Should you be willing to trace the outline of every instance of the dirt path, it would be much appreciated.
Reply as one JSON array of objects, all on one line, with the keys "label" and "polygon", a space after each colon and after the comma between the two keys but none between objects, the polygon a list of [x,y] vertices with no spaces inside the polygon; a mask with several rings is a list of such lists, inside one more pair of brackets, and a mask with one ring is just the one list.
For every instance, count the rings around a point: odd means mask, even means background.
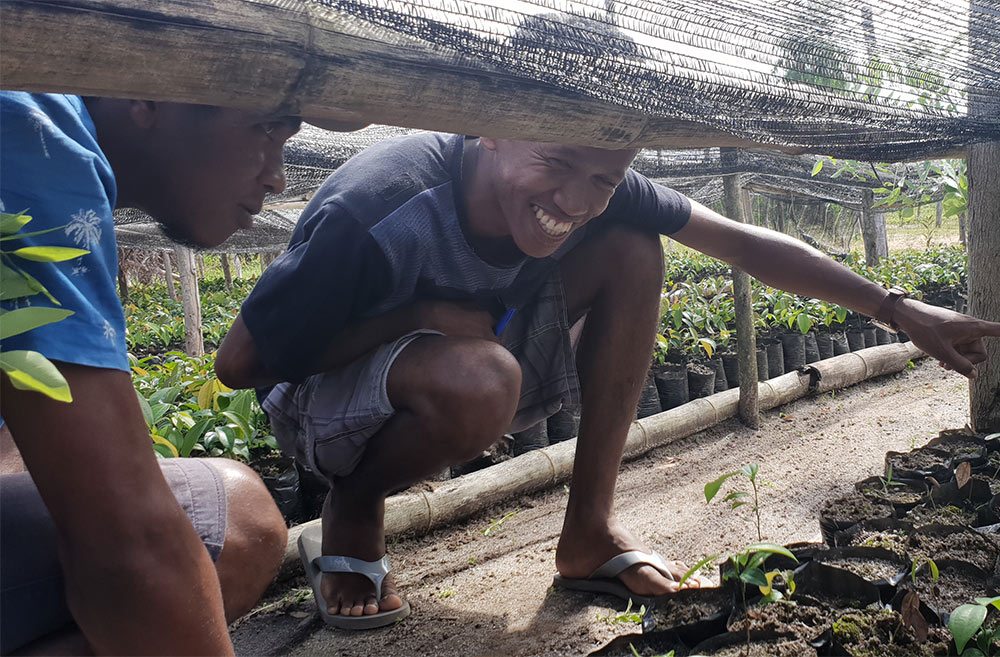
[{"label": "dirt path", "polygon": [[[618,484],[617,505],[619,517],[664,556],[684,559],[691,563],[703,556],[733,550],[757,538],[745,507],[734,512],[718,502],[705,505],[703,484],[752,461],[760,463],[760,478],[772,483],[762,491],[763,537],[778,543],[820,540],[816,512],[824,499],[845,493],[855,481],[882,471],[884,452],[921,445],[942,429],[962,427],[969,417],[966,380],[925,359],[912,370],[878,379],[832,395],[805,399],[765,414],[760,431],[747,430],[734,419],[624,465]],[[617,635],[640,631],[636,625],[614,622],[613,617],[624,608],[613,599],[551,590],[555,550],[568,490],[561,488],[511,501],[458,526],[392,544],[388,550],[401,587],[413,609],[413,615],[398,626],[361,633],[330,631],[319,621],[303,578],[292,582],[233,630],[238,655],[414,656],[463,657],[483,655],[563,656],[588,654]]]}]

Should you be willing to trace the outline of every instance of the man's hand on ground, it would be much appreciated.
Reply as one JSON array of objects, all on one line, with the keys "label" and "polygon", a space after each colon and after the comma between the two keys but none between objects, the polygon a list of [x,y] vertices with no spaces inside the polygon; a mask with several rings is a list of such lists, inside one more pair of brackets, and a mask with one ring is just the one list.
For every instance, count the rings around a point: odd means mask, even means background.
[{"label": "man's hand on ground", "polygon": [[910,299],[903,299],[897,307],[896,322],[907,334],[917,347],[938,360],[945,369],[954,370],[971,379],[977,376],[976,365],[987,358],[983,337],[1000,337],[1000,323],[986,321]]}]

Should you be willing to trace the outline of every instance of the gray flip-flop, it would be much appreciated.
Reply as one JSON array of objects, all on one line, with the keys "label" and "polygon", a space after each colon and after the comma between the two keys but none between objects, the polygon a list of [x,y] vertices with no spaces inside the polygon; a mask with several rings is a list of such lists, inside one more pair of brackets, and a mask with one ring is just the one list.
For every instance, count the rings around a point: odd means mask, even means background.
[{"label": "gray flip-flop", "polygon": [[570,590],[614,595],[624,600],[632,599],[633,605],[650,605],[654,598],[633,593],[619,578],[620,574],[632,566],[639,564],[652,566],[665,577],[672,580],[677,580],[670,571],[664,559],[657,552],[647,553],[637,550],[624,552],[610,559],[585,578],[569,578],[558,574],[554,576],[553,585]]},{"label": "gray flip-flop", "polygon": [[371,562],[351,557],[322,555],[322,528],[317,525],[303,531],[298,540],[299,553],[309,580],[312,586],[318,610],[322,618],[328,625],[341,629],[356,630],[377,628],[392,624],[410,615],[410,605],[404,600],[400,608],[370,615],[350,616],[329,613],[326,602],[322,596],[321,581],[323,572],[340,572],[361,574],[369,578],[375,586],[375,600],[381,599],[382,582],[391,569],[387,557]]}]

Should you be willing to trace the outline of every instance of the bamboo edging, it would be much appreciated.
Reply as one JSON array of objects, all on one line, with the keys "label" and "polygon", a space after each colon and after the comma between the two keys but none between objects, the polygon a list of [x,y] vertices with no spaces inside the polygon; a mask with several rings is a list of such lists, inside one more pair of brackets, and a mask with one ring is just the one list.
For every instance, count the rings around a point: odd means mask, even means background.
[{"label": "bamboo edging", "polygon": [[[421,534],[471,516],[505,499],[546,489],[570,478],[576,445],[575,438],[548,447],[532,451],[496,465],[444,482],[427,482],[428,490],[402,493],[389,497],[386,502],[385,531],[387,537],[409,532]],[[874,377],[902,371],[909,361],[927,356],[911,342],[873,347],[813,363],[800,370],[758,383],[760,410],[768,410],[812,394],[816,395],[853,385]],[[699,432],[738,414],[739,390],[735,388],[692,401],[679,407],[632,422],[626,442],[624,459],[633,459],[653,449]],[[296,543],[303,530],[320,523],[319,519],[289,528],[287,546],[279,577],[288,577],[301,567]]]}]

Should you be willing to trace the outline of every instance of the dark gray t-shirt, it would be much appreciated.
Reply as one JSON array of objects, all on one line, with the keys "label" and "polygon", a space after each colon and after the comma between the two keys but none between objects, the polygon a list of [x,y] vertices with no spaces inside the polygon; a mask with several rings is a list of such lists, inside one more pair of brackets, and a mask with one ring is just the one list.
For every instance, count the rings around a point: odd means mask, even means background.
[{"label": "dark gray t-shirt", "polygon": [[690,216],[690,202],[682,195],[629,170],[604,213],[570,235],[556,253],[546,258],[523,257],[507,263],[489,263],[473,249],[463,231],[466,210],[462,192],[461,167],[465,136],[425,133],[386,140],[362,152],[334,172],[307,205],[294,231],[287,251],[269,266],[243,305],[241,313],[267,369],[294,383],[314,372],[314,362],[341,330],[355,322],[382,314],[417,298],[461,301],[481,305],[499,318],[506,308],[522,306],[537,291],[558,261],[589,232],[614,221],[669,235],[683,227]]}]

